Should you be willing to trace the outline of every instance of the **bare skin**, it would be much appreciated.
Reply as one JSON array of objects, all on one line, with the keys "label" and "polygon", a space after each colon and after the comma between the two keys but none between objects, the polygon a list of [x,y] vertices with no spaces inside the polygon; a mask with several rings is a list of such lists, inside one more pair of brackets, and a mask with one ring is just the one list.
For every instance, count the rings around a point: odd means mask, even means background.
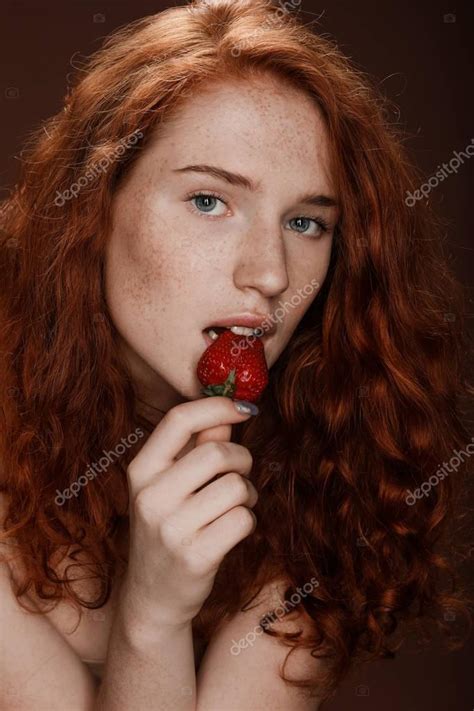
[{"label": "bare skin", "polygon": [[[71,708],[121,711],[154,708],[188,711],[219,709],[316,709],[316,702],[285,686],[277,674],[288,650],[264,634],[252,648],[235,658],[228,653],[233,641],[255,627],[261,614],[280,601],[272,595],[250,613],[235,616],[211,641],[197,676],[190,623],[205,603],[223,556],[258,526],[252,511],[258,495],[248,477],[253,461],[248,449],[230,441],[232,424],[245,421],[228,398],[202,398],[194,368],[206,346],[202,330],[219,318],[242,312],[270,314],[313,281],[319,285],[286,311],[276,333],[264,343],[268,368],[275,363],[325,279],[331,253],[332,235],[338,216],[337,207],[306,205],[300,201],[308,193],[333,197],[326,132],[319,111],[306,95],[266,76],[255,81],[220,83],[188,99],[178,116],[146,148],[114,197],[114,222],[106,254],[106,299],[121,340],[120,346],[132,372],[148,415],[160,407],[167,415],[156,415],[156,427],[127,469],[131,506],[129,561],[125,577],[115,595],[110,625],[99,633],[107,645],[105,671],[98,695],[92,678],[59,631],[42,618],[17,612],[4,575],[0,595],[9,601],[8,615],[0,613],[0,629],[18,618],[17,635],[23,655],[34,637],[43,658],[50,657],[47,680],[30,678],[12,649],[4,650],[0,661],[9,692],[2,701],[4,709],[64,708],[64,697],[75,701]],[[248,177],[257,187],[249,190],[201,172],[179,170],[187,165],[213,165]],[[312,673],[316,662],[300,651],[286,670],[289,675]],[[193,193],[219,192],[220,198],[188,198]],[[329,223],[327,233],[318,224],[319,218]]]}]

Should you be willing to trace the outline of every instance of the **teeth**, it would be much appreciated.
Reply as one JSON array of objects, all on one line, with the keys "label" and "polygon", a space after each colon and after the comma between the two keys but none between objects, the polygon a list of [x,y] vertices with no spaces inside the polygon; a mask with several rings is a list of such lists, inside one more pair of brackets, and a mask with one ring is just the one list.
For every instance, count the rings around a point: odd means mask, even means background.
[{"label": "teeth", "polygon": [[[259,330],[241,326],[232,326],[229,330],[233,333],[237,335],[248,336],[253,335],[255,331],[257,331],[257,335],[261,335]],[[220,335],[212,328],[207,330],[207,334],[209,335],[212,340],[216,340]]]},{"label": "teeth", "polygon": [[253,335],[255,329],[250,328],[241,326],[234,326],[229,329],[235,334],[238,335],[248,336]]}]

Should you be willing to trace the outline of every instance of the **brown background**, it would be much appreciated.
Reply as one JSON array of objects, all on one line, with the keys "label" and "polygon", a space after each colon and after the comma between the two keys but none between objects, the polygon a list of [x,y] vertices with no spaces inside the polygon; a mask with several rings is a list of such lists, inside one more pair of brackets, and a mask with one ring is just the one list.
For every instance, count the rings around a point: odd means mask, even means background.
[{"label": "brown background", "polygon": [[[342,49],[363,69],[376,78],[382,89],[400,108],[400,122],[410,133],[407,145],[428,178],[435,173],[438,165],[451,159],[455,150],[462,151],[474,136],[472,101],[472,2],[445,4],[435,0],[420,7],[404,0],[379,3],[374,0],[344,1],[334,0],[325,6],[312,0],[302,0],[301,7],[305,23],[319,19],[322,30],[335,36]],[[60,109],[66,91],[71,61],[76,62],[99,47],[103,38],[120,25],[178,3],[122,0],[59,2],[55,0],[11,0],[2,4],[0,37],[0,101],[2,124],[0,136],[1,171],[0,178],[0,199],[6,196],[18,173],[18,156],[29,130]],[[407,649],[394,661],[379,662],[358,673],[343,684],[335,699],[327,704],[327,711],[447,711],[470,711],[474,708],[473,671],[473,643],[460,652],[448,654],[437,643],[432,651],[417,655]],[[450,176],[430,192],[432,203],[447,220],[446,238],[454,268],[468,290],[470,317],[474,316],[474,291],[472,287],[473,216],[472,181],[474,162],[466,160],[455,175]]]}]

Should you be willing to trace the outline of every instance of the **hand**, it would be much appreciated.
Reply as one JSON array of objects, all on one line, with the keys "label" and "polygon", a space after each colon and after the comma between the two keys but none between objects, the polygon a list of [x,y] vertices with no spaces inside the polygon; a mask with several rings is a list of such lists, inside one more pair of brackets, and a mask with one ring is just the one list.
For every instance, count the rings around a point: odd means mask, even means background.
[{"label": "hand", "polygon": [[[225,555],[239,542],[254,531],[257,519],[251,510],[258,498],[257,491],[248,478],[252,465],[252,457],[248,449],[230,441],[231,424],[245,421],[250,415],[238,413],[231,398],[215,396],[180,404],[168,411],[137,455],[129,464],[127,474],[130,497],[130,544],[128,568],[123,588],[130,619],[135,615],[142,622],[155,620],[170,624],[187,624],[196,616],[211,591],[216,573]],[[178,460],[178,456],[196,434],[196,446]]]}]

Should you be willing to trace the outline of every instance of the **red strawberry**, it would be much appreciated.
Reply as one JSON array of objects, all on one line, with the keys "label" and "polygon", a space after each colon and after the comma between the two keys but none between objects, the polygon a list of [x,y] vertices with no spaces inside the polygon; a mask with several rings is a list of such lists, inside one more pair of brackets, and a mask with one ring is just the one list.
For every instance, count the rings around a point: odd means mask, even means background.
[{"label": "red strawberry", "polygon": [[202,385],[207,386],[201,390],[202,394],[212,396],[218,395],[255,402],[260,396],[268,383],[268,372],[264,349],[261,339],[257,337],[251,340],[244,336],[235,334],[226,329],[203,353],[197,365],[197,375]]}]

